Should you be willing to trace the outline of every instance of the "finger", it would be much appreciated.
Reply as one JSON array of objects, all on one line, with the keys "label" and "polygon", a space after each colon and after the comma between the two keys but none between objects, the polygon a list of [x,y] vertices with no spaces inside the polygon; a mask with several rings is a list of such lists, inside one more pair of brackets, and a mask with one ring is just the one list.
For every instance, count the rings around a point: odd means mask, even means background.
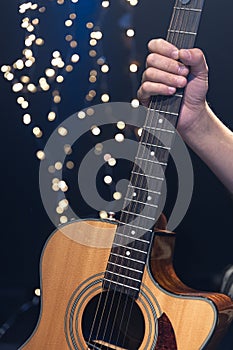
[{"label": "finger", "polygon": [[156,95],[160,94],[165,95],[171,95],[175,93],[176,92],[176,88],[174,87],[168,86],[164,84],[160,83],[156,83],[149,81],[144,81],[146,82],[142,83],[138,91],[137,96],[141,103],[145,104],[149,101],[150,97]]},{"label": "finger", "polygon": [[187,83],[187,79],[183,76],[181,76],[167,72],[161,70],[156,68],[148,67],[144,72],[142,78],[142,82],[147,82],[145,81],[156,83],[160,83],[171,87],[180,88],[184,88]]},{"label": "finger", "polygon": [[203,53],[200,49],[194,48],[196,49],[192,49],[186,50],[187,49],[182,49],[179,51],[179,55],[180,59],[184,64],[189,66],[191,71],[192,75],[196,76],[200,76],[207,77],[208,73],[208,67]]},{"label": "finger", "polygon": [[148,44],[148,48],[150,52],[155,53],[157,53],[163,56],[177,60],[178,60],[179,56],[179,52],[177,48],[172,44],[168,42],[163,39],[159,38],[160,39],[155,39],[151,40]]},{"label": "finger", "polygon": [[187,76],[189,72],[189,69],[182,63],[170,58],[161,55],[156,53],[152,53],[147,56],[146,65],[146,67],[153,67],[162,71],[171,73],[179,75]]}]

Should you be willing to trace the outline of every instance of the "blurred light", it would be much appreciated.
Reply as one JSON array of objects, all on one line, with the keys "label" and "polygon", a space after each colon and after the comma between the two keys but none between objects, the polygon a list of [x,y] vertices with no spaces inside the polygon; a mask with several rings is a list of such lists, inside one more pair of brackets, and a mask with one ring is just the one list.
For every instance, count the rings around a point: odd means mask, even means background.
[{"label": "blurred light", "polygon": [[130,71],[134,73],[137,72],[138,68],[137,64],[134,63],[130,64],[130,68],[129,66]]},{"label": "blurred light", "polygon": [[92,22],[88,22],[86,25],[86,26],[88,29],[92,29],[94,25]]},{"label": "blurred light", "polygon": [[108,161],[109,166],[115,166],[116,164],[116,159],[114,158],[110,158]]},{"label": "blurred light", "polygon": [[138,108],[140,104],[139,100],[137,99],[133,99],[131,102],[131,106],[134,108]]},{"label": "blurred light", "polygon": [[101,97],[102,102],[108,102],[110,99],[109,95],[107,94],[103,94]]},{"label": "blurred light", "polygon": [[100,211],[99,214],[100,218],[103,219],[107,219],[108,217],[108,216],[107,212],[103,210],[104,211]]},{"label": "blurred light", "polygon": [[116,200],[120,200],[122,198],[122,194],[120,192],[116,192],[113,194],[113,198]]},{"label": "blurred light", "polygon": [[120,133],[119,133],[115,135],[115,140],[118,142],[123,142],[124,140],[124,135]]},{"label": "blurred light", "polygon": [[74,168],[74,163],[72,161],[68,161],[66,164],[66,167],[71,170],[72,169]]},{"label": "blurred light", "polygon": [[35,289],[34,293],[35,293],[36,296],[40,297],[41,293],[39,288]]},{"label": "blurred light", "polygon": [[106,8],[109,7],[110,4],[109,1],[102,1],[102,7]]},{"label": "blurred light", "polygon": [[45,154],[42,150],[38,150],[40,151],[37,151],[36,155],[38,159],[42,160],[45,159]]},{"label": "blurred light", "polygon": [[12,89],[14,92],[18,92],[22,90],[23,88],[23,84],[21,83],[15,83],[12,87]]},{"label": "blurred light", "polygon": [[78,111],[78,118],[80,119],[84,119],[86,115],[84,111],[80,111],[79,113]]},{"label": "blurred light", "polygon": [[45,70],[45,73],[47,77],[53,77],[55,74],[56,73],[54,69],[50,68],[49,68]]},{"label": "blurred light", "polygon": [[105,65],[102,65],[101,70],[103,73],[107,73],[109,70],[109,66],[107,64],[103,64]]},{"label": "blurred light", "polygon": [[104,182],[107,184],[111,184],[112,182],[112,177],[108,175],[107,174],[104,178]]},{"label": "blurred light", "polygon": [[133,37],[135,34],[134,30],[133,29],[129,29],[126,31],[126,35],[129,37]]},{"label": "blurred light", "polygon": [[101,132],[100,128],[96,126],[92,126],[91,131],[93,135],[98,136]]},{"label": "blurred light", "polygon": [[117,128],[121,130],[123,130],[125,127],[125,122],[121,121],[117,122]]},{"label": "blurred light", "polygon": [[72,20],[68,19],[70,20],[66,20],[65,22],[65,26],[69,27],[72,26],[73,23]]},{"label": "blurred light", "polygon": [[78,54],[73,54],[71,58],[71,60],[73,63],[77,63],[78,62],[80,58]]},{"label": "blurred light", "polygon": [[31,123],[31,118],[30,114],[24,114],[23,117],[23,123],[27,125]]},{"label": "blurred light", "polygon": [[38,138],[40,138],[42,136],[42,132],[40,128],[38,127],[34,127],[33,130],[33,134]]},{"label": "blurred light", "polygon": [[68,134],[68,130],[64,127],[59,127],[58,130],[58,134],[62,136],[66,136]]},{"label": "blurred light", "polygon": [[[67,223],[68,222],[68,218],[65,216],[61,216],[60,219],[60,223],[63,224]],[[73,1],[74,1],[75,0],[73,0]]]}]

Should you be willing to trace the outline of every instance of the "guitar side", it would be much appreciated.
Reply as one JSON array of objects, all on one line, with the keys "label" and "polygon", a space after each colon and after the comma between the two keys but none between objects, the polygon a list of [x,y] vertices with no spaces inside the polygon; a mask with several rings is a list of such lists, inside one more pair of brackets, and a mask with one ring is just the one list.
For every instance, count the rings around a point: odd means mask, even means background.
[{"label": "guitar side", "polygon": [[[116,224],[94,220],[92,221],[78,221],[64,226],[55,232],[49,239],[42,254],[41,265],[41,281],[42,299],[40,315],[37,326],[30,338],[20,349],[25,350],[35,350],[39,349],[52,350],[58,349],[67,350],[76,349],[80,350],[88,348],[83,334],[83,325],[82,320],[89,304],[102,291],[102,282],[116,229]],[[227,296],[213,293],[200,293],[185,286],[177,277],[172,266],[172,257],[175,237],[174,233],[157,232],[154,241],[150,257],[150,266],[146,267],[139,296],[135,302],[140,310],[144,321],[143,337],[139,350],[162,350],[166,344],[170,350],[186,350],[213,349],[217,339],[233,318],[233,304]],[[110,349],[121,350],[125,348],[108,344]],[[128,337],[134,337],[137,332],[132,332]],[[102,346],[107,345],[102,340]]]}]

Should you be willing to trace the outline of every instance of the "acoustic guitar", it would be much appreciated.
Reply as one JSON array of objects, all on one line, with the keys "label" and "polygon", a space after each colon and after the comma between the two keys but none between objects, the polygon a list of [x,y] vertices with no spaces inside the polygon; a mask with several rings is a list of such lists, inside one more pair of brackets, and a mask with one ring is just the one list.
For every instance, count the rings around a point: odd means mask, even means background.
[{"label": "acoustic guitar", "polygon": [[[128,187],[119,221],[107,220],[83,220],[71,222],[56,230],[48,240],[42,253],[41,266],[41,282],[42,300],[39,321],[32,335],[20,349],[25,350],[85,350],[89,349],[118,350],[190,350],[213,349],[233,319],[233,301],[225,294],[196,291],[186,286],[177,276],[172,264],[175,239],[175,234],[166,230],[166,225],[162,215],[156,224],[157,212],[165,170],[174,135],[184,91],[179,90],[173,97],[159,96],[152,98],[138,147],[135,164],[132,169],[130,183]],[[202,11],[204,0],[176,0],[167,36],[167,40],[180,48],[189,48],[193,47]]]}]

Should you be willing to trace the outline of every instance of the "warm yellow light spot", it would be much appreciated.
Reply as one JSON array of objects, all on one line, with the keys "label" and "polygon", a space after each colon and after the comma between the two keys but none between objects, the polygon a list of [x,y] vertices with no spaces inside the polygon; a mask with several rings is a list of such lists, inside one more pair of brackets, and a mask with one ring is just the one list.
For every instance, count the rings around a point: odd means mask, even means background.
[{"label": "warm yellow light spot", "polygon": [[48,120],[50,121],[54,121],[56,117],[56,113],[54,111],[50,111],[52,112],[49,112],[48,116]]},{"label": "warm yellow light spot", "polygon": [[111,154],[107,153],[104,155],[104,159],[106,163],[111,157]]},{"label": "warm yellow light spot", "polygon": [[73,68],[73,66],[71,65],[67,65],[65,69],[66,69],[67,72],[72,72]]},{"label": "warm yellow light spot", "polygon": [[44,40],[41,38],[37,38],[35,42],[37,44],[35,45],[42,46],[44,44]]},{"label": "warm yellow light spot", "polygon": [[97,126],[92,126],[91,129],[92,134],[96,136],[97,136],[101,133],[101,129]]},{"label": "warm yellow light spot", "polygon": [[63,224],[67,223],[68,222],[68,218],[65,216],[61,216],[60,219],[60,223]]},{"label": "warm yellow light spot", "polygon": [[69,18],[73,20],[76,19],[76,14],[75,13],[71,13],[69,16]]},{"label": "warm yellow light spot", "polygon": [[57,76],[56,80],[58,83],[62,83],[64,81],[64,77],[60,75],[58,76]]},{"label": "warm yellow light spot", "polygon": [[22,70],[24,68],[24,64],[23,60],[20,59],[16,61],[13,65],[13,66],[15,69]]},{"label": "warm yellow light spot", "polygon": [[86,26],[88,29],[92,29],[94,25],[92,22],[88,22],[86,25]]},{"label": "warm yellow light spot", "polygon": [[108,161],[109,166],[115,166],[116,164],[116,159],[114,158],[110,158]]},{"label": "warm yellow light spot", "polygon": [[124,135],[121,133],[119,133],[115,135],[115,140],[118,142],[123,142],[124,140]]},{"label": "warm yellow light spot", "polygon": [[107,219],[108,217],[108,215],[106,211],[100,211],[99,214],[100,218],[103,219]]},{"label": "warm yellow light spot", "polygon": [[34,25],[38,25],[39,24],[39,20],[40,19],[36,18],[32,20],[32,24]]},{"label": "warm yellow light spot", "polygon": [[27,125],[31,123],[31,118],[30,114],[24,114],[23,117],[23,123]]},{"label": "warm yellow light spot", "polygon": [[23,84],[21,83],[15,83],[12,87],[13,92],[18,92],[22,90],[23,88]]},{"label": "warm yellow light spot", "polygon": [[58,185],[60,189],[62,192],[66,192],[68,189],[68,187],[65,181],[64,180],[60,180],[62,181],[59,181]]},{"label": "warm yellow light spot", "polygon": [[102,1],[102,7],[106,8],[109,7],[110,4],[109,1]]},{"label": "warm yellow light spot", "polygon": [[40,297],[41,293],[39,288],[37,288],[37,290],[36,288],[34,292],[37,297]]},{"label": "warm yellow light spot", "polygon": [[17,102],[18,104],[22,104],[24,100],[25,99],[21,96],[17,98]]},{"label": "warm yellow light spot", "polygon": [[29,105],[28,100],[27,102],[26,100],[22,102],[21,106],[23,109],[27,109]]},{"label": "warm yellow light spot", "polygon": [[37,89],[35,85],[33,84],[29,84],[27,87],[28,91],[34,93],[38,90]]},{"label": "warm yellow light spot", "polygon": [[78,54],[73,54],[71,58],[71,60],[73,63],[77,63],[78,62],[80,58]]},{"label": "warm yellow light spot", "polygon": [[107,184],[111,184],[112,182],[112,177],[108,175],[107,174],[104,178],[104,182]]},{"label": "warm yellow light spot", "polygon": [[142,134],[142,130],[144,129],[140,128],[138,130],[138,135],[141,136]]},{"label": "warm yellow light spot", "polygon": [[74,163],[72,161],[68,161],[66,164],[66,167],[71,170],[72,169],[74,168]]},{"label": "warm yellow light spot", "polygon": [[89,81],[89,82],[94,83],[95,83],[97,79],[96,78],[95,76],[90,76]]},{"label": "warm yellow light spot", "polygon": [[91,39],[90,41],[90,45],[93,46],[95,46],[97,44],[97,40],[95,39]]},{"label": "warm yellow light spot", "polygon": [[116,200],[120,200],[122,198],[122,194],[120,192],[116,192],[113,194],[113,198]]},{"label": "warm yellow light spot", "polygon": [[42,136],[42,132],[40,128],[38,127],[34,127],[33,130],[33,134],[38,138],[40,138]]},{"label": "warm yellow light spot", "polygon": [[95,112],[93,108],[89,107],[91,108],[88,108],[86,112],[88,116],[90,116],[94,115]]},{"label": "warm yellow light spot", "polygon": [[70,42],[70,47],[73,48],[77,47],[78,44],[77,41],[73,40]]},{"label": "warm yellow light spot", "polygon": [[56,212],[59,214],[63,214],[64,210],[64,209],[58,206],[56,209]]},{"label": "warm yellow light spot", "polygon": [[129,37],[133,37],[135,35],[135,31],[133,29],[129,29],[126,31],[126,35]]},{"label": "warm yellow light spot", "polygon": [[61,170],[62,168],[62,163],[59,161],[54,164],[56,165],[54,165],[56,170]]},{"label": "warm yellow light spot", "polygon": [[110,100],[110,96],[107,94],[103,94],[101,97],[102,102],[106,103],[107,102]]},{"label": "warm yellow light spot", "polygon": [[103,64],[101,68],[101,70],[103,73],[107,73],[109,70],[109,66],[107,64]]},{"label": "warm yellow light spot", "polygon": [[6,65],[3,65],[1,68],[1,72],[5,73],[10,71],[11,69],[11,67]]},{"label": "warm yellow light spot", "polygon": [[95,57],[97,54],[98,53],[94,50],[90,50],[89,53],[90,58],[91,57]]},{"label": "warm yellow light spot", "polygon": [[56,50],[56,51],[53,52],[52,55],[55,59],[56,58],[60,57],[60,52]]},{"label": "warm yellow light spot", "polygon": [[139,100],[137,99],[133,99],[131,102],[131,106],[134,108],[138,108],[140,104]]},{"label": "warm yellow light spot", "polygon": [[73,23],[72,20],[66,20],[65,22],[65,26],[70,27],[71,27]]},{"label": "warm yellow light spot", "polygon": [[8,81],[12,81],[14,78],[14,74],[10,72],[6,72],[4,75],[4,79],[5,77]]},{"label": "warm yellow light spot", "polygon": [[80,111],[79,113],[78,111],[78,118],[80,119],[84,119],[86,115],[84,111]]},{"label": "warm yellow light spot", "polygon": [[130,64],[130,68],[129,66],[130,71],[134,73],[137,72],[138,68],[138,65],[134,63]]},{"label": "warm yellow light spot", "polygon": [[68,34],[68,36],[67,34],[65,38],[66,40],[67,41],[71,41],[73,37],[71,36],[73,35]]},{"label": "warm yellow light spot", "polygon": [[55,171],[55,167],[52,165],[48,167],[48,172],[50,173],[54,173]]},{"label": "warm yellow light spot", "polygon": [[64,127],[59,127],[58,130],[58,134],[62,136],[66,136],[68,134],[68,130]]},{"label": "warm yellow light spot", "polygon": [[27,84],[25,83],[29,83],[30,79],[30,77],[28,76],[21,76],[20,80],[22,81],[20,82]]},{"label": "warm yellow light spot", "polygon": [[57,95],[55,96],[54,96],[53,100],[55,101],[53,102],[57,104],[61,102],[61,96]]},{"label": "warm yellow light spot", "polygon": [[101,39],[103,35],[101,31],[93,31],[90,35],[91,38],[93,39],[100,40]]},{"label": "warm yellow light spot", "polygon": [[38,150],[40,151],[37,151],[36,155],[39,160],[41,160],[45,159],[45,154],[42,150]]},{"label": "warm yellow light spot", "polygon": [[72,153],[72,149],[71,145],[67,144],[64,145],[64,150],[65,154],[70,155]]},{"label": "warm yellow light spot", "polygon": [[123,130],[124,129],[126,125],[125,126],[125,122],[121,121],[118,121],[117,124],[117,128],[121,130]]},{"label": "warm yellow light spot", "polygon": [[46,76],[50,78],[54,76],[56,72],[55,71],[54,69],[50,68],[46,69],[45,72]]},{"label": "warm yellow light spot", "polygon": [[61,199],[63,200],[59,201],[58,205],[60,205],[58,206],[64,209],[67,209],[69,204],[68,200],[66,199]]}]

